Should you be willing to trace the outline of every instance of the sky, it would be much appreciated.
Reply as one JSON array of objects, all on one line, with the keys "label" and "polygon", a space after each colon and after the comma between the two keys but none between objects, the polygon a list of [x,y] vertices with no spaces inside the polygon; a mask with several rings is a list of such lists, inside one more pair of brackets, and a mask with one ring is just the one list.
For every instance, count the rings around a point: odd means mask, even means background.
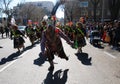
[{"label": "sky", "polygon": [[[12,9],[14,5],[15,7],[18,3],[22,2],[26,1],[24,2],[28,2],[41,1],[51,1],[55,4],[57,0],[13,0],[11,3],[11,7]],[[61,12],[61,9],[58,9],[56,13],[56,16],[59,18],[64,18],[64,14],[62,10]]]},{"label": "sky", "polygon": [[15,6],[19,3],[24,2],[28,2],[41,1],[51,1],[55,4],[57,0],[13,0],[11,3],[12,6]]}]

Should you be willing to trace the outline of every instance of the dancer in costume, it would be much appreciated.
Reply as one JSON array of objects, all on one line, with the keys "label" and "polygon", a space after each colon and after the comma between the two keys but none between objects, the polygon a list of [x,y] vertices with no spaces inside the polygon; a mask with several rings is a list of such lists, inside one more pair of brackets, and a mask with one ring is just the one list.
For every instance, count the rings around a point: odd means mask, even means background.
[{"label": "dancer in costume", "polygon": [[26,28],[26,33],[29,38],[30,41],[33,47],[33,45],[36,39],[36,35],[35,30],[32,25],[28,25]]},{"label": "dancer in costume", "polygon": [[41,26],[42,25],[36,25],[36,29],[34,30],[36,30],[36,34],[38,41],[40,41],[42,33]]},{"label": "dancer in costume", "polygon": [[25,37],[26,38],[24,34],[19,30],[18,29],[17,25],[12,25],[13,31],[12,32],[13,36],[14,40],[13,38],[14,42],[13,40],[15,50],[17,47],[18,51],[19,53],[20,51],[20,49],[23,48],[24,50],[24,46],[25,40],[22,38]]},{"label": "dancer in costume", "polygon": [[86,44],[85,35],[86,37],[86,31],[83,27],[82,23],[80,22],[78,22],[76,26],[76,28],[74,34],[75,34],[74,37],[75,38],[74,41],[75,46],[74,46],[77,50],[78,48],[78,53],[82,53],[82,46],[83,48]]},{"label": "dancer in costume", "polygon": [[60,37],[64,38],[67,42],[68,44],[72,45],[73,43],[60,29],[56,27],[56,28],[52,25],[48,25],[47,29],[42,32],[41,48],[42,54],[46,56],[47,56],[48,60],[50,64],[50,66],[48,70],[51,71],[55,70],[54,69],[54,63],[53,62],[55,53],[57,56],[58,54],[58,57],[68,60],[68,58],[65,53],[62,45],[62,41],[61,41]]}]

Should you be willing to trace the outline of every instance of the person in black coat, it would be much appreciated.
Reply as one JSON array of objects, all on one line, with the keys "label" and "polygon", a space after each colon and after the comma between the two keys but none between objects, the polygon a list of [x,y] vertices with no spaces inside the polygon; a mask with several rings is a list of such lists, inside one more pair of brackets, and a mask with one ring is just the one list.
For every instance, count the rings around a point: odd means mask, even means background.
[{"label": "person in black coat", "polygon": [[119,23],[118,21],[117,26],[115,30],[115,34],[114,41],[114,46],[117,50],[118,48],[120,45],[119,46],[120,38],[120,21]]},{"label": "person in black coat", "polygon": [[17,47],[18,51],[19,52],[20,52],[20,48],[23,48],[24,50],[24,46],[25,40],[22,38],[25,37],[26,38],[24,34],[19,30],[18,29],[17,25],[12,25],[13,31],[12,30],[13,36],[13,40],[14,48],[16,49]]}]

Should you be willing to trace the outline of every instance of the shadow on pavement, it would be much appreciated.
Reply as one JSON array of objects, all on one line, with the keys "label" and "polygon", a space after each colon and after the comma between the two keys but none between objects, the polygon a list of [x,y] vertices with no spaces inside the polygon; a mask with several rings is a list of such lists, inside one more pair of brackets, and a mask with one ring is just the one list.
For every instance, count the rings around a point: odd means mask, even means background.
[{"label": "shadow on pavement", "polygon": [[38,41],[36,42],[32,45],[26,47],[23,52],[33,48],[34,46],[35,48],[37,43],[38,44],[40,43]]},{"label": "shadow on pavement", "polygon": [[13,53],[6,58],[5,57],[0,60],[0,65],[2,65],[10,61],[12,61],[19,58],[20,55],[26,51],[33,48],[35,46],[28,46],[24,48],[25,49],[20,52]]},{"label": "shadow on pavement", "polygon": [[46,75],[46,80],[45,78],[42,84],[66,84],[68,76],[67,74],[68,74],[69,69],[65,69],[63,72],[61,69],[57,71],[53,74],[53,72],[48,72],[47,77]]},{"label": "shadow on pavement", "polygon": [[1,45],[0,48],[3,48]]},{"label": "shadow on pavement", "polygon": [[95,47],[100,49],[104,49],[105,48],[101,45],[92,45]]},{"label": "shadow on pavement", "polygon": [[46,57],[41,54],[43,53],[40,53],[38,58],[34,60],[34,64],[40,66],[42,66],[43,62],[44,64],[46,60]]},{"label": "shadow on pavement", "polygon": [[87,65],[92,65],[91,62],[92,58],[90,58],[92,57],[88,58],[88,54],[86,53],[78,53],[74,54],[76,55],[79,60],[80,60],[82,64]]},{"label": "shadow on pavement", "polygon": [[10,55],[6,58],[2,58],[0,62],[0,65],[2,65],[6,63],[7,62],[17,59],[17,57],[22,53],[17,52],[15,53],[14,53]]}]

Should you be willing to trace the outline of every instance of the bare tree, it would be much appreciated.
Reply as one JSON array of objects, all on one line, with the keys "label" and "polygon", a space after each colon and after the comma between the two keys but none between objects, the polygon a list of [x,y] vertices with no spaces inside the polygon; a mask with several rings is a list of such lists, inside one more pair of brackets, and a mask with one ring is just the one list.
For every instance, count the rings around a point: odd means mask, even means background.
[{"label": "bare tree", "polygon": [[0,7],[2,10],[2,2],[4,1],[0,0],[1,4],[0,2]]},{"label": "bare tree", "polygon": [[40,22],[46,14],[46,11],[42,8],[40,8],[36,7],[33,14],[33,17],[30,18],[34,20],[32,21],[35,21]]},{"label": "bare tree", "polygon": [[23,18],[24,16],[28,19],[31,19],[32,15],[33,14],[36,7],[34,5],[30,4],[26,4],[24,5],[20,8],[19,15],[21,15]]},{"label": "bare tree", "polygon": [[111,13],[111,20],[113,20],[117,19],[120,11],[120,0],[108,0],[110,13]]},{"label": "bare tree", "polygon": [[10,13],[10,7],[9,7],[11,3],[13,0],[1,0],[2,4],[1,2],[2,9],[3,7],[4,12],[8,17]]},{"label": "bare tree", "polygon": [[8,18],[7,20],[8,20],[9,23],[11,16],[12,18],[13,11],[12,13],[12,9],[10,9],[10,4],[11,4],[13,0],[0,0],[2,2],[0,3],[2,10],[2,12],[6,14]]},{"label": "bare tree", "polygon": [[19,17],[23,18],[21,19],[26,18],[28,20],[36,21],[40,21],[45,14],[45,10],[43,8],[39,8],[36,6],[32,4],[23,4],[20,8],[18,12]]},{"label": "bare tree", "polygon": [[68,22],[69,21],[74,21],[72,20],[76,17],[74,16],[77,16],[77,14],[79,14],[78,2],[76,1],[67,1],[65,4],[65,9],[64,7],[65,12],[65,16]]}]

